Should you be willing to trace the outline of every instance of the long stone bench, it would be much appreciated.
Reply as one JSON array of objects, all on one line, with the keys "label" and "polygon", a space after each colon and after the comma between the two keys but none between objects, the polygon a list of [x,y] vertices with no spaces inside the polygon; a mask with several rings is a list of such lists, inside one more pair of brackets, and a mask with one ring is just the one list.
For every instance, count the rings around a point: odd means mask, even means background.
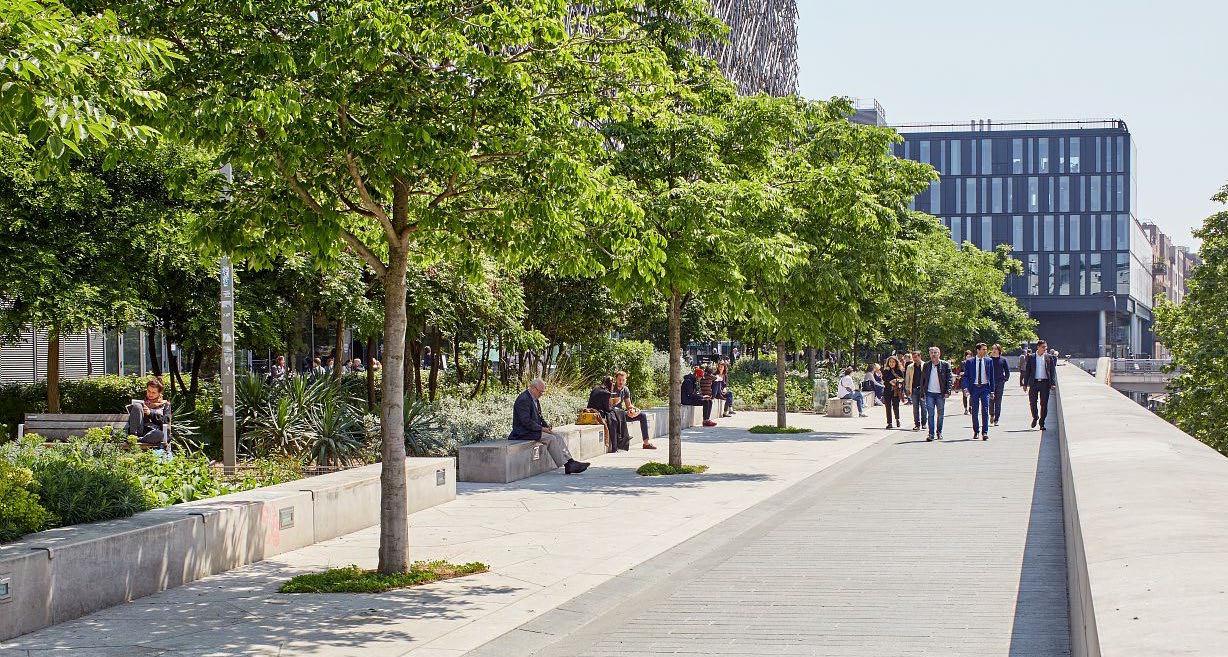
[{"label": "long stone bench", "polygon": [[[128,518],[47,530],[0,547],[0,641],[254,562],[378,524],[380,509],[380,463],[369,466],[145,512]],[[456,499],[455,459],[449,458],[409,458],[406,468],[411,513]]]},{"label": "long stone bench", "polygon": [[[547,472],[557,467],[543,446],[534,441],[492,440],[463,446],[458,449],[458,467],[460,481],[478,483],[508,483]],[[555,433],[563,436],[573,457],[579,460],[588,460],[606,453],[603,428],[599,425],[566,425],[555,428]],[[668,407],[641,409],[647,418],[650,439],[668,435]],[[684,428],[702,426],[702,407],[682,406],[682,424]],[[724,401],[716,400],[711,414],[715,420],[720,417]],[[640,438],[638,423],[630,426],[632,444]]]}]

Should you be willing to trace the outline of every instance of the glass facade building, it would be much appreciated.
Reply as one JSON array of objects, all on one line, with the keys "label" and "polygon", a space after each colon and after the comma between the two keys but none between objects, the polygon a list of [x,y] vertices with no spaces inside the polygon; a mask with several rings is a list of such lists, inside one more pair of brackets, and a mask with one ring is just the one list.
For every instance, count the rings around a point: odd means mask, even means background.
[{"label": "glass facade building", "polygon": [[1024,266],[1023,275],[1011,277],[1005,287],[1038,322],[1037,333],[1063,354],[1088,357],[1109,354],[1144,354],[1151,351],[1152,246],[1135,216],[1135,148],[1125,122],[1118,120],[1044,123],[1006,123],[926,124],[895,126],[906,141],[896,145],[896,155],[933,165],[942,177],[914,199],[914,207],[940,218],[956,242],[987,250],[1006,243]]}]

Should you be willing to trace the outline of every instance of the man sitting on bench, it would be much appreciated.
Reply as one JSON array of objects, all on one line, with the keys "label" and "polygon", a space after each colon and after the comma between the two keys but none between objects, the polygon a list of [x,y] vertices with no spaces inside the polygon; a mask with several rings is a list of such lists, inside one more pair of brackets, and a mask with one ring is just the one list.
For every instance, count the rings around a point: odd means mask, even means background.
[{"label": "man sitting on bench", "polygon": [[574,460],[568,450],[564,438],[553,433],[552,427],[546,423],[542,415],[539,400],[546,390],[546,383],[540,378],[536,378],[530,383],[529,387],[515,399],[513,411],[513,425],[508,440],[533,440],[543,443],[557,467],[563,466],[566,474],[576,474],[584,472],[589,467],[589,463]]},{"label": "man sitting on bench", "polygon": [[147,383],[144,400],[134,400],[129,409],[128,434],[137,436],[139,444],[149,446],[160,446],[164,448],[168,446],[171,420],[171,406],[162,396],[164,387],[159,378],[153,376]]}]

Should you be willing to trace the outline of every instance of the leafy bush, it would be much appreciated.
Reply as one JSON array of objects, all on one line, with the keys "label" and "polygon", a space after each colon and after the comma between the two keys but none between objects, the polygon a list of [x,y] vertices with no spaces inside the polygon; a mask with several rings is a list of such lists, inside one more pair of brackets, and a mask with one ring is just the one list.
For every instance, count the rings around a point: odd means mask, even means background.
[{"label": "leafy bush", "polygon": [[774,425],[756,425],[747,430],[753,434],[790,434],[809,433],[813,431],[812,429],[788,426],[781,428]]},{"label": "leafy bush", "polygon": [[777,371],[776,362],[772,360],[743,357],[733,362],[730,371],[730,379],[734,382],[740,382],[765,377],[775,378]]},{"label": "leafy bush", "polygon": [[38,495],[42,506],[58,517],[61,524],[68,525],[125,517],[154,507],[153,500],[145,492],[138,477],[130,471],[114,467],[114,463],[101,459],[81,461],[55,459],[45,461],[37,465],[33,472],[38,484]]},{"label": "leafy bush", "polygon": [[601,377],[621,370],[628,372],[628,387],[637,395],[653,394],[654,386],[653,347],[650,342],[630,340],[615,340],[606,338],[585,349],[584,354],[584,373],[595,381],[599,381]]},{"label": "leafy bush", "polygon": [[[735,378],[730,385],[734,395],[734,409],[776,409],[776,378],[774,373],[770,375],[756,375],[752,377],[743,376],[740,380]],[[785,378],[786,402],[787,411],[811,410],[813,401],[813,385],[805,375],[792,373]]]},{"label": "leafy bush", "polygon": [[55,517],[40,504],[36,491],[37,487],[31,471],[0,461],[0,543],[15,540],[25,534],[38,531],[54,523]]},{"label": "leafy bush", "polygon": [[[657,399],[668,400],[669,396],[669,375],[670,357],[668,352],[655,351],[652,355],[650,362],[653,371],[651,388],[643,393]],[[648,407],[648,404],[637,401],[642,407]],[[638,394],[640,392],[632,390]]]},{"label": "leafy bush", "polygon": [[684,465],[677,467],[665,463],[655,462],[649,462],[644,464],[637,469],[637,474],[644,476],[678,475],[689,474],[700,474],[708,470],[708,466],[704,465]]},{"label": "leafy bush", "polygon": [[412,563],[409,571],[404,573],[383,574],[373,570],[364,570],[355,565],[341,568],[333,568],[321,573],[312,573],[295,576],[278,589],[283,593],[378,593],[489,571],[488,565],[477,562],[457,565],[441,561]]}]

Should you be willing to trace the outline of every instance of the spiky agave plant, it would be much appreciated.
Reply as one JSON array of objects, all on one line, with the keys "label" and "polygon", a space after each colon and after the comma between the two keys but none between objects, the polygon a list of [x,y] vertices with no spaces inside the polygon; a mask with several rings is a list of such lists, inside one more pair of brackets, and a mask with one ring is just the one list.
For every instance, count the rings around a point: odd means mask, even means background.
[{"label": "spiky agave plant", "polygon": [[312,408],[307,417],[308,441],[308,450],[312,460],[320,466],[350,466],[360,451],[365,433],[361,418],[353,407],[331,398]]}]

